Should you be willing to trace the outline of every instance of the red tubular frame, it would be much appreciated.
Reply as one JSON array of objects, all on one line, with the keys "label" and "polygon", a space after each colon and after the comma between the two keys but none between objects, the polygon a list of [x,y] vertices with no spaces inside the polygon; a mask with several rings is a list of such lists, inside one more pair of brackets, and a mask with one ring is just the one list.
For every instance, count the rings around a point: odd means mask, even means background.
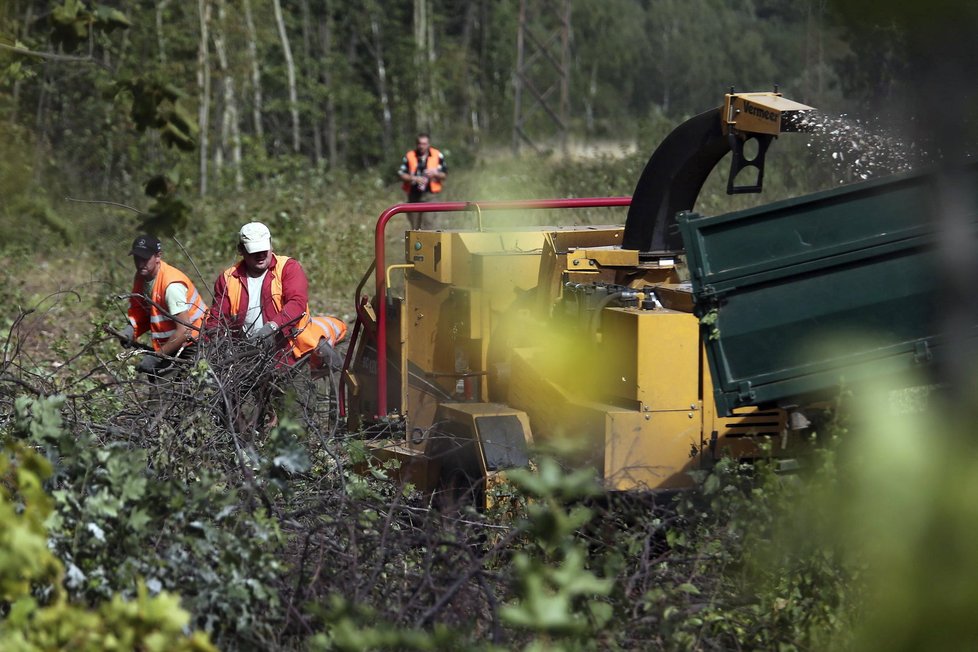
[{"label": "red tubular frame", "polygon": [[[478,210],[553,209],[572,208],[625,207],[631,205],[631,197],[595,197],[589,198],[500,201],[482,202],[436,202],[401,204],[394,205],[380,214],[375,227],[375,266],[374,270],[377,302],[377,323],[375,336],[377,344],[377,411],[376,420],[387,415],[386,291],[386,246],[385,237],[387,223],[395,216],[403,213],[436,212],[458,212]],[[357,296],[356,301],[357,316],[343,368],[344,377],[340,379],[338,406],[341,418],[346,415],[344,378],[352,362],[357,337],[361,330],[361,325],[367,325],[362,306],[367,298]],[[372,329],[364,327],[362,332],[367,333]],[[361,282],[358,293],[365,283]]]}]

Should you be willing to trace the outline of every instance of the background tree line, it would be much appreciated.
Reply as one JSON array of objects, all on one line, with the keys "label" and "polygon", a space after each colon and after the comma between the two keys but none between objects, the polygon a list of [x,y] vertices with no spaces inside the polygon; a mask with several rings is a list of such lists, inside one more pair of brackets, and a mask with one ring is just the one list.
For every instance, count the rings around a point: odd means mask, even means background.
[{"label": "background tree line", "polygon": [[[467,165],[511,139],[519,0],[416,0],[399,2],[314,0],[159,0],[97,5],[76,0],[9,0],[0,6],[0,130],[21,149],[34,185],[81,187],[105,198],[125,200],[141,193],[137,182],[176,165],[199,195],[242,188],[299,166],[350,172],[379,168],[386,182],[417,129],[429,130],[457,164]],[[851,110],[861,102],[890,96],[890,52],[862,62],[824,0],[687,0],[573,0],[571,10],[570,128],[572,139],[632,142],[657,124],[669,124],[713,106],[731,85],[741,89],[767,89],[777,82],[793,98],[831,110]],[[165,125],[140,139],[129,104],[146,89],[170,89],[185,127]],[[872,85],[851,89],[861,70],[872,68]],[[181,157],[164,146],[169,129],[172,143],[195,153]]]}]

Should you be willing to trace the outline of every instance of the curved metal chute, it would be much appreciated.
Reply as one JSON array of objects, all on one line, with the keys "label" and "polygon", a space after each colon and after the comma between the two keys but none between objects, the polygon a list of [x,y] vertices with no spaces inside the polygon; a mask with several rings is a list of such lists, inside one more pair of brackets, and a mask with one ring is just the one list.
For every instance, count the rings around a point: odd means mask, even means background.
[{"label": "curved metal chute", "polygon": [[[667,136],[651,156],[636,186],[626,221],[622,247],[642,252],[682,250],[683,243],[676,227],[676,213],[692,209],[703,185],[716,165],[729,152],[733,152],[727,188],[728,194],[761,192],[766,152],[775,137],[784,131],[804,131],[809,128],[804,120],[797,119],[813,109],[809,106],[784,98],[776,90],[772,93],[731,93],[726,95],[723,106],[696,116],[682,124]],[[758,151],[748,158],[743,146],[748,140],[756,140]],[[742,182],[751,176],[740,172],[748,170],[754,173],[754,179]]]},{"label": "curved metal chute", "polygon": [[660,251],[679,250],[683,248],[681,236],[675,228],[675,216],[680,211],[692,209],[703,185],[714,168],[731,149],[727,136],[722,132],[721,119],[722,107],[694,116],[678,127],[667,136],[651,156],[636,186],[626,220],[622,248],[643,251]]}]

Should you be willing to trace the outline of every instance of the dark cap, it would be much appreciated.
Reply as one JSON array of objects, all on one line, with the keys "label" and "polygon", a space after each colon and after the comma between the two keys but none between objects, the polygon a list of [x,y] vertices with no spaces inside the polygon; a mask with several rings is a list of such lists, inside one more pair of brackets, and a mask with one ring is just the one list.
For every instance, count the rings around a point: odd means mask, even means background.
[{"label": "dark cap", "polygon": [[148,258],[161,252],[162,247],[160,241],[156,238],[150,235],[141,235],[135,239],[129,252],[129,255],[135,255],[144,258]]}]

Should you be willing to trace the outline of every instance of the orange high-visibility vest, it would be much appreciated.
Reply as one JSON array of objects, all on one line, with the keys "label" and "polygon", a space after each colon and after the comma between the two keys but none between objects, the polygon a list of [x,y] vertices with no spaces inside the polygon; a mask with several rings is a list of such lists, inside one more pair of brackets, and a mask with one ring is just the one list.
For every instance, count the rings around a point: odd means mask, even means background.
[{"label": "orange high-visibility vest", "polygon": [[[325,337],[331,346],[342,340],[348,330],[345,322],[334,317],[326,316],[310,316],[308,303],[304,312],[293,328],[292,335],[288,338],[294,357],[298,359],[315,348],[321,339]],[[232,266],[223,272],[232,315],[238,315],[248,310],[246,306],[242,306],[242,288],[247,281],[240,277],[236,280],[232,274],[237,266]],[[271,299],[276,312],[281,312],[283,291],[282,274],[289,257],[275,254],[276,264],[267,271],[271,274]]]},{"label": "orange high-visibility vest", "polygon": [[[425,168],[426,170],[437,171],[440,164],[441,156],[440,151],[430,146]],[[416,151],[412,148],[406,155],[409,173],[413,176],[416,174],[418,166],[418,156]],[[431,178],[428,183],[428,187],[432,193],[437,193],[441,191],[442,185],[438,179]],[[410,192],[413,184],[409,182],[403,182],[402,187],[405,192]]]},{"label": "orange high-visibility vest", "polygon": [[[166,306],[165,292],[171,283],[181,283],[187,288],[186,303],[188,304],[186,321],[193,340],[199,333],[207,308],[192,282],[182,271],[161,260],[159,269],[153,285],[150,303],[139,297],[130,297],[130,305],[128,313],[129,320],[134,329],[134,338],[150,330],[154,349],[158,352],[175,331],[178,324],[165,312]],[[143,294],[144,282],[138,278],[134,282],[132,294],[136,295]]]}]

